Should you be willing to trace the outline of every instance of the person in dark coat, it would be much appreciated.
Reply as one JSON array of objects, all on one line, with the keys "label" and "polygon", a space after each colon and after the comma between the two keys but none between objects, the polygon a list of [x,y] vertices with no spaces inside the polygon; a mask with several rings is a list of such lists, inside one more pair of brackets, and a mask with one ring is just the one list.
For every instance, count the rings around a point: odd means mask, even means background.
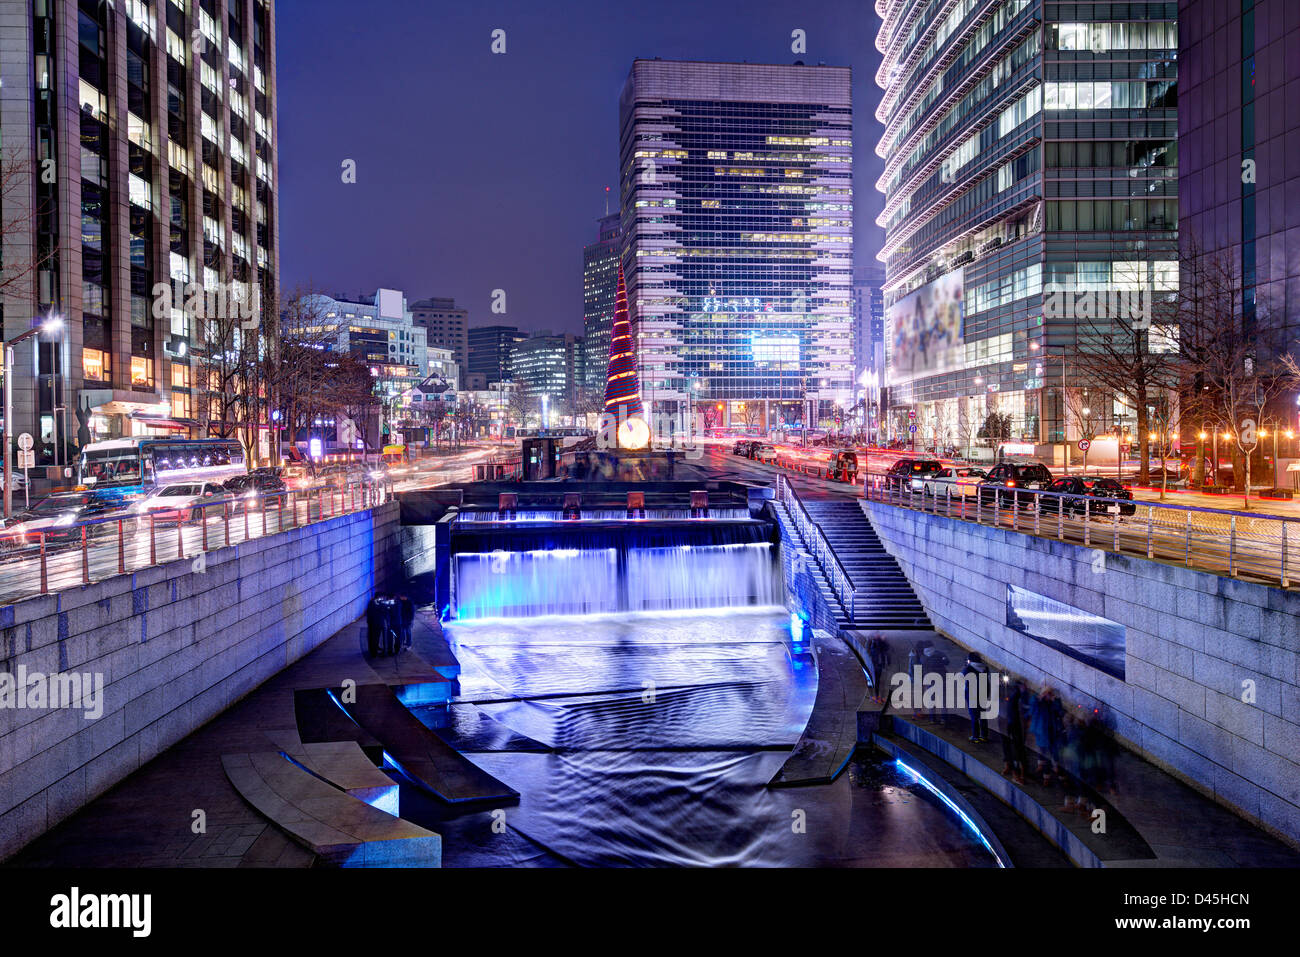
[{"label": "person in dark coat", "polygon": [[[973,694],[968,688],[966,705],[971,727],[969,740],[973,743],[980,743],[988,741],[988,729],[986,720],[983,716],[977,690]],[[967,657],[965,664],[960,673],[964,683],[969,681],[969,676],[975,676],[974,686],[978,690],[980,677],[988,672],[979,653],[971,652]]]},{"label": "person in dark coat", "polygon": [[1004,762],[1003,774],[1011,777],[1018,783],[1023,784],[1025,773],[1028,767],[1028,753],[1026,743],[1026,705],[1028,693],[1024,685],[1018,680],[1011,684],[1007,695],[1005,736],[1003,740]]},{"label": "person in dark coat", "polygon": [[367,605],[366,610],[367,640],[368,653],[372,657],[376,657],[381,653],[384,633],[385,610],[380,603],[381,595],[375,594]]},{"label": "person in dark coat", "polygon": [[411,599],[403,593],[398,596],[397,601],[400,624],[401,646],[409,649],[412,644],[412,632],[415,613],[415,607]]}]

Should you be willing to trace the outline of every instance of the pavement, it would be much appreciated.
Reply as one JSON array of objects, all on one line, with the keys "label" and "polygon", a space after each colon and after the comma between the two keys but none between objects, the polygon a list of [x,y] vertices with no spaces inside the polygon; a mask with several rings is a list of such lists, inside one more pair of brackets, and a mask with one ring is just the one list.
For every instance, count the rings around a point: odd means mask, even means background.
[{"label": "pavement", "polygon": [[[359,686],[384,685],[403,690],[427,681],[444,682],[445,652],[437,625],[417,616],[413,647],[396,658],[369,659],[362,653],[363,622],[353,622],[208,723],[164,752],[5,862],[6,867],[61,866],[84,867],[312,867],[318,857],[271,823],[241,796],[229,779],[222,756],[276,753],[300,739],[296,702],[301,693],[338,687],[350,679]],[[363,738],[361,748],[378,742]]]}]

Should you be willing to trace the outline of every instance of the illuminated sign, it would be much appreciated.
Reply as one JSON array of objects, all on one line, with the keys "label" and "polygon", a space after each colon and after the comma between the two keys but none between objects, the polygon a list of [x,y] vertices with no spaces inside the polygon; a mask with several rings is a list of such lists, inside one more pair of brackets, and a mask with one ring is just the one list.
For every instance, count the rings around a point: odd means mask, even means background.
[{"label": "illuminated sign", "polygon": [[756,297],[727,298],[707,297],[702,300],[701,311],[708,313],[732,313],[736,314],[761,312],[770,313],[774,311],[771,303],[766,303]]},{"label": "illuminated sign", "polygon": [[889,359],[888,378],[891,385],[961,367],[964,356],[964,328],[963,271],[958,269],[918,289],[891,306],[888,313],[889,333],[892,345]]}]

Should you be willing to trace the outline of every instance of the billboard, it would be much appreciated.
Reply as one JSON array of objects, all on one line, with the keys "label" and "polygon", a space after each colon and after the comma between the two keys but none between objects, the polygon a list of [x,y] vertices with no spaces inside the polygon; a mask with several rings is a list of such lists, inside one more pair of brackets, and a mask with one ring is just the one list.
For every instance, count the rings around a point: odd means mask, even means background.
[{"label": "billboard", "polygon": [[888,361],[888,381],[892,385],[961,367],[963,358],[964,300],[963,269],[957,269],[916,290],[890,307],[888,311],[888,323],[891,351]]}]

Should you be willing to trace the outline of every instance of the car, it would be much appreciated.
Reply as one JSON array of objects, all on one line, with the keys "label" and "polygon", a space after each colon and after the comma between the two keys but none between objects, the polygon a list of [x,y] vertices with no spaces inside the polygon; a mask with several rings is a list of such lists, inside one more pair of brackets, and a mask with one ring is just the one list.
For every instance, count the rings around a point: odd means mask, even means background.
[{"label": "car", "polygon": [[984,469],[977,467],[948,466],[923,480],[923,494],[939,497],[964,497],[977,495],[979,483],[988,475]]},{"label": "car", "polygon": [[757,443],[752,440],[739,440],[733,445],[732,454],[735,455],[749,456],[753,446]]},{"label": "car", "polygon": [[[45,497],[29,508],[12,516],[5,524],[1,540],[6,553],[20,552],[39,547],[43,533],[47,549],[79,544],[81,537],[81,523],[113,514],[121,509],[121,500],[92,491],[58,492]],[[86,526],[87,538],[106,533],[108,526],[104,524]]]},{"label": "car", "polygon": [[287,487],[278,467],[267,469],[257,469],[244,475],[235,476],[224,483],[224,488],[233,494],[246,498],[255,498],[265,495],[270,495],[285,491]]},{"label": "car", "polygon": [[[1116,510],[1122,515],[1135,515],[1136,508],[1131,491],[1114,479],[1107,478],[1076,476],[1065,476],[1052,481],[1044,491],[1055,494],[1039,496],[1039,511],[1056,513],[1063,510],[1067,513],[1080,515],[1100,513],[1108,514]],[[1120,500],[1115,502],[1106,499]]]},{"label": "car", "polygon": [[166,485],[157,489],[135,504],[131,509],[141,524],[152,517],[152,521],[177,522],[202,518],[217,514],[215,506],[224,506],[233,502],[234,498],[226,488],[214,482],[191,482]]},{"label": "car", "polygon": [[936,459],[922,458],[900,458],[887,471],[885,477],[885,485],[888,490],[903,491],[908,490],[918,493],[923,492],[925,480],[932,477],[944,468],[943,463]]},{"label": "car", "polygon": [[993,467],[979,485],[979,496],[982,503],[998,502],[1003,505],[1030,504],[1034,496],[1022,494],[1022,490],[1029,492],[1044,490],[1053,480],[1050,470],[1040,463],[1010,463],[1004,462]]},{"label": "car", "polygon": [[774,447],[768,443],[754,442],[749,453],[749,458],[760,461],[770,461],[776,459],[776,451]]}]

